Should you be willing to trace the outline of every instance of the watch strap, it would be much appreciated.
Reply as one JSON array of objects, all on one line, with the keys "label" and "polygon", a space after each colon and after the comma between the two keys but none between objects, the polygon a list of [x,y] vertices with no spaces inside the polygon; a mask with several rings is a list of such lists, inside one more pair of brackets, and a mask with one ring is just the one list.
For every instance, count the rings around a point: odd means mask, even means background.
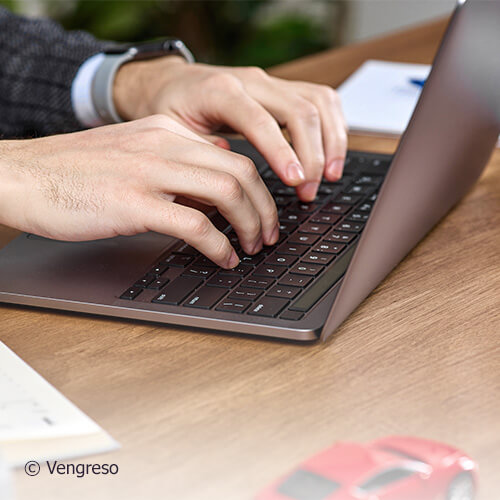
[{"label": "watch strap", "polygon": [[126,52],[119,54],[106,54],[95,74],[92,83],[92,98],[96,111],[103,123],[108,124],[123,122],[115,107],[113,97],[113,87],[116,74],[119,68],[125,63],[132,60],[137,52],[136,48],[129,48]]}]

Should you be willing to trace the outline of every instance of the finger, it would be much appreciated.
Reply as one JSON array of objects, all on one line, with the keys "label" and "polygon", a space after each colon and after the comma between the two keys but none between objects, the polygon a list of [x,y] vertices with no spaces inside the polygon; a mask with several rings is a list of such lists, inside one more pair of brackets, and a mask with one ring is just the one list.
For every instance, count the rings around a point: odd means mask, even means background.
[{"label": "finger", "polygon": [[260,217],[244,189],[236,177],[227,172],[181,163],[171,164],[167,162],[164,168],[154,169],[154,177],[155,187],[161,192],[166,189],[171,193],[191,198],[217,207],[222,216],[231,224],[238,236],[244,251],[249,254],[258,253],[262,248],[263,243]]},{"label": "finger", "polygon": [[262,96],[264,106],[269,109],[279,122],[285,125],[290,134],[293,146],[305,170],[305,182],[296,187],[298,196],[305,201],[312,201],[316,196],[319,185],[323,176],[325,161],[320,113],[314,104],[293,92],[287,92],[280,88],[273,88],[269,86]]},{"label": "finger", "polygon": [[[278,215],[275,203],[253,162],[247,157],[209,145],[198,144],[194,148],[192,141],[187,140],[183,141],[177,141],[175,155],[183,163],[228,173],[234,176],[239,181],[260,219],[263,244],[270,245],[275,244],[279,237]],[[165,181],[170,185],[175,172]],[[170,147],[167,153],[171,159],[174,153]],[[162,154],[166,155],[167,151]]]},{"label": "finger", "polygon": [[236,267],[239,263],[239,258],[225,235],[216,229],[206,216],[193,208],[181,206],[175,203],[163,200],[159,197],[151,197],[144,206],[142,217],[144,221],[144,225],[148,230],[169,235],[181,239],[198,250],[219,266],[228,269]]},{"label": "finger", "polygon": [[256,147],[273,169],[284,182],[290,185],[299,185],[305,180],[303,168],[296,154],[284,137],[277,122],[264,107],[248,95],[237,78],[228,74],[221,73],[216,75],[217,79],[214,78],[214,88],[212,94],[213,98],[209,104],[208,112],[216,122],[228,125],[233,129],[242,134]]},{"label": "finger", "polygon": [[347,127],[343,116],[341,102],[339,96],[331,87],[304,83],[297,84],[298,91],[304,98],[308,99],[315,104],[320,113],[324,151],[325,153],[325,177],[331,181],[336,181],[342,176],[347,150]]}]

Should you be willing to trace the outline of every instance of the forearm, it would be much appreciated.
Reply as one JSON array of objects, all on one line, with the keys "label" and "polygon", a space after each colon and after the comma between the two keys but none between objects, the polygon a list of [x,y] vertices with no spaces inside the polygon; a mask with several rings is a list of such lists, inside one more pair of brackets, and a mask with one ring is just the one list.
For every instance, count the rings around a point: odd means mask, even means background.
[{"label": "forearm", "polygon": [[31,20],[16,16],[0,7],[0,134],[3,138],[43,135],[73,131],[82,128],[73,111],[71,100],[71,86],[79,67],[90,56],[103,50],[106,44],[83,32],[66,32],[55,22],[48,20]]}]

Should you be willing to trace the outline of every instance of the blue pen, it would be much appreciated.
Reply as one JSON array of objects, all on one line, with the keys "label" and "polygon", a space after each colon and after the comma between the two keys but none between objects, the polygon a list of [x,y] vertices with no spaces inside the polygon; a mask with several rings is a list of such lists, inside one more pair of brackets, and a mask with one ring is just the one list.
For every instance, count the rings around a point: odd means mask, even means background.
[{"label": "blue pen", "polygon": [[424,79],[410,78],[410,83],[421,88],[423,87],[426,81],[426,79]]}]

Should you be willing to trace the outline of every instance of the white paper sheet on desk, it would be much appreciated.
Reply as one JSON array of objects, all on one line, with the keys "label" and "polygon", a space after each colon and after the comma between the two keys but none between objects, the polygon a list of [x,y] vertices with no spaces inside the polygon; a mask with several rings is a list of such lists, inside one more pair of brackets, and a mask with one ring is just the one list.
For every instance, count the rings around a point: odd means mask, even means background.
[{"label": "white paper sheet on desk", "polygon": [[350,130],[388,135],[401,135],[406,129],[421,92],[421,87],[412,83],[410,79],[425,80],[430,72],[431,65],[399,63],[374,60],[368,60],[339,87],[338,91],[341,98],[344,114]]},{"label": "white paper sheet on desk", "polygon": [[20,465],[26,460],[37,460],[62,459],[101,452],[117,448],[119,445],[92,420],[67,399],[15,354],[4,344],[0,342],[0,452],[8,462],[14,465]]}]

